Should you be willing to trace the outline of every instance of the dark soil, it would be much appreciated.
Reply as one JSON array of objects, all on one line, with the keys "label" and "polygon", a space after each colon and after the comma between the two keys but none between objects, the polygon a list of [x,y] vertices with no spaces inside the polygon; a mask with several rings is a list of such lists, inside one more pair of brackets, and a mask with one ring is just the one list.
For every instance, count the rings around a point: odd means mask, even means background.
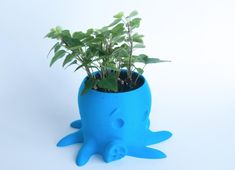
[{"label": "dark soil", "polygon": [[[127,73],[126,71],[122,71],[120,74],[120,75],[118,79],[118,91],[116,92],[115,93],[126,92],[137,89],[138,88],[144,84],[144,78],[141,76],[137,77],[139,74],[135,72],[132,73],[132,79],[130,80],[127,79]],[[108,91],[104,89],[100,88],[96,88],[98,89],[93,89],[95,90],[103,92],[110,92],[114,93],[113,91]],[[100,75],[98,73],[96,76],[97,79],[100,79]],[[136,78],[138,77],[138,79]],[[137,82],[136,80],[137,79]]]}]

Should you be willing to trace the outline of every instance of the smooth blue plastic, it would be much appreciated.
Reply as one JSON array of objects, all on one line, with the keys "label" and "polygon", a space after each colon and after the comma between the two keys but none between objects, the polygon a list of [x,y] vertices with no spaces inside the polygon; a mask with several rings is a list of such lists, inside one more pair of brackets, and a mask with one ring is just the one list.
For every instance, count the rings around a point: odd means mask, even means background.
[{"label": "smooth blue plastic", "polygon": [[147,146],[165,141],[173,135],[169,131],[164,131],[152,132],[149,128],[150,123],[149,116],[151,105],[151,93],[147,82],[142,75],[140,77],[144,83],[137,89],[127,92],[113,93],[109,93],[93,90],[88,91],[85,95],[81,95],[81,92],[84,87],[84,83],[87,78],[84,79],[80,88],[78,96],[79,112],[80,110],[81,120],[74,121],[71,125],[72,127],[80,129],[80,130],[67,136],[60,140],[57,146],[61,147],[79,143],[83,143],[76,159],[77,166],[81,166],[87,163],[90,157],[95,154],[100,154],[105,162],[109,162],[120,159],[126,156],[131,156],[141,158],[158,159],[167,157],[164,153],[156,149],[147,147]]}]

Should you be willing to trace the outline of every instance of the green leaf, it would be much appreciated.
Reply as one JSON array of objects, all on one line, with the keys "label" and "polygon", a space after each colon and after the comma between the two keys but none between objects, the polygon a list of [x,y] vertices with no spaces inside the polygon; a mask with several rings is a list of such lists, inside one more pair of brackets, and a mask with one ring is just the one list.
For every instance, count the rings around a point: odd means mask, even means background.
[{"label": "green leaf", "polygon": [[129,58],[129,53],[128,49],[124,48],[123,47],[119,53],[119,57]]},{"label": "green leaf", "polygon": [[116,74],[111,74],[110,72],[107,77],[100,80],[97,84],[99,88],[104,88],[102,89],[110,90],[116,92],[118,89],[117,79],[115,75]]},{"label": "green leaf", "polygon": [[86,35],[91,35],[94,31],[95,30],[91,28],[87,30]]},{"label": "green leaf", "polygon": [[137,33],[136,33],[132,36],[132,40],[135,42],[143,43],[143,39],[142,39],[144,36]]},{"label": "green leaf", "polygon": [[146,64],[157,63],[165,62],[169,62],[171,61],[165,60],[161,60],[157,58],[147,58],[146,60]]},{"label": "green leaf", "polygon": [[88,78],[85,83],[84,89],[82,91],[82,95],[83,95],[93,88],[96,84],[97,82],[97,80],[93,78]]},{"label": "green leaf", "polygon": [[137,56],[133,56],[135,62],[139,62],[147,64],[155,63],[166,62],[171,62],[167,60],[161,60],[157,58],[150,58],[146,55],[145,54],[141,54]]},{"label": "green leaf", "polygon": [[125,13],[121,12],[118,13],[112,17],[120,19],[121,18],[125,15],[124,14]]},{"label": "green leaf", "polygon": [[51,60],[50,65],[50,67],[59,59],[63,57],[66,53],[66,51],[64,50],[60,50],[56,52],[54,56]]},{"label": "green leaf", "polygon": [[81,31],[79,32],[74,32],[72,36],[74,39],[79,39],[80,40],[84,38],[85,38],[86,35],[82,32]]},{"label": "green leaf", "polygon": [[148,56],[144,54],[139,54],[141,55],[135,56],[133,54],[132,58],[134,59],[134,62],[146,63],[146,58],[147,60]]},{"label": "green leaf", "polygon": [[114,50],[112,54],[114,57],[121,58],[125,58],[129,57],[129,54],[127,49],[123,48],[120,48],[116,49],[115,52]]},{"label": "green leaf", "polygon": [[66,48],[70,48],[78,46],[83,46],[84,45],[79,39],[75,39],[67,36],[64,36],[62,39],[62,41],[66,44]]},{"label": "green leaf", "polygon": [[135,62],[138,62],[145,63],[147,58],[148,58],[148,56],[144,54],[141,54],[137,56],[133,56]]},{"label": "green leaf", "polygon": [[60,35],[62,31],[62,28],[58,26],[56,28],[52,28],[49,33],[44,37],[46,37],[54,39],[59,38]]},{"label": "green leaf", "polygon": [[115,65],[109,64],[108,65],[104,67],[104,68],[108,70],[119,71],[119,70]]},{"label": "green leaf", "polygon": [[136,68],[136,69],[139,74],[143,74],[144,70],[141,68]]},{"label": "green leaf", "polygon": [[96,30],[100,33],[104,33],[108,31],[108,27],[105,26],[101,28],[102,29]]},{"label": "green leaf", "polygon": [[94,37],[89,35],[88,36],[87,35],[83,41],[85,43],[89,43],[93,41],[94,39]]},{"label": "green leaf", "polygon": [[110,27],[111,27],[119,23],[121,20],[119,17],[118,19],[116,19],[109,25],[107,26]]},{"label": "green leaf", "polygon": [[78,50],[78,51],[83,47],[80,45],[76,46],[74,46],[69,48],[69,50],[73,51]]},{"label": "green leaf", "polygon": [[111,32],[114,37],[119,35],[123,34],[124,30],[124,24],[122,23],[120,23],[114,27],[111,31]]},{"label": "green leaf", "polygon": [[110,31],[108,27],[109,26],[104,26],[106,27],[102,27],[101,29],[96,30],[95,34],[96,36],[95,40],[96,39],[99,39],[99,41],[106,41],[103,39],[111,37],[110,36]]},{"label": "green leaf", "polygon": [[133,17],[137,15],[138,15],[138,11],[135,10],[131,12],[128,17]]},{"label": "green leaf", "polygon": [[135,45],[134,44],[133,48],[145,48],[145,45],[140,43]]},{"label": "green leaf", "polygon": [[67,37],[71,38],[71,35],[69,30],[63,30],[61,33],[62,38],[63,37]]},{"label": "green leaf", "polygon": [[60,33],[61,33],[63,29],[59,26],[56,26],[55,31],[55,32]]},{"label": "green leaf", "polygon": [[125,36],[121,35],[119,35],[114,37],[113,36],[112,41],[114,44],[117,43],[123,42],[125,40]]},{"label": "green leaf", "polygon": [[[94,63],[99,60],[101,59],[99,58],[94,58],[94,56],[89,57],[83,58],[82,65],[78,67],[86,66],[91,67],[90,64]],[[91,59],[91,57],[92,57],[92,58]]]},{"label": "green leaf", "polygon": [[68,65],[67,66],[65,69],[66,69],[70,66],[76,64],[77,64],[77,60],[74,60]]},{"label": "green leaf", "polygon": [[72,53],[70,54],[68,54],[65,59],[63,63],[63,67],[70,62],[75,58],[76,54]]},{"label": "green leaf", "polygon": [[78,66],[74,71],[75,72],[84,66],[84,64],[82,64]]},{"label": "green leaf", "polygon": [[53,46],[49,51],[47,55],[47,57],[50,55],[51,51],[57,47],[60,43],[58,41],[57,43],[53,45]]},{"label": "green leaf", "polygon": [[61,43],[59,43],[55,45],[54,49],[54,53],[56,53],[61,47]]},{"label": "green leaf", "polygon": [[140,25],[141,18],[134,18],[131,22],[130,20],[130,26],[133,28],[131,29],[138,28]]},{"label": "green leaf", "polygon": [[52,31],[49,32],[49,33],[44,36],[44,38],[52,38],[52,39],[56,38],[55,33]]}]

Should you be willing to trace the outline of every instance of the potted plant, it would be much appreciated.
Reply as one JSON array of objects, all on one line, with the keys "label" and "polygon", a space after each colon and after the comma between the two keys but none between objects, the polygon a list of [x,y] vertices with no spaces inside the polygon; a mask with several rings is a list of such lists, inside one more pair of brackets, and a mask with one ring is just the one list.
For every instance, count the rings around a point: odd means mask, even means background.
[{"label": "potted plant", "polygon": [[75,71],[82,69],[86,71],[87,75],[84,79],[79,89],[78,96],[78,103],[81,119],[72,123],[71,126],[80,130],[61,139],[57,145],[60,147],[78,143],[83,143],[76,159],[77,165],[81,166],[85,164],[93,154],[101,154],[105,162],[109,162],[120,159],[127,155],[142,158],[150,158],[154,159],[167,157],[164,153],[156,149],[146,147],[149,145],[158,143],[170,138],[172,134],[167,131],[152,132],[149,128],[150,123],[149,116],[151,105],[151,93],[147,81],[143,75],[144,69],[147,64],[165,62],[166,61],[155,58],[151,58],[144,54],[137,54],[136,49],[145,47],[143,43],[143,36],[135,31],[140,25],[141,18],[137,17],[137,11],[133,11],[127,17],[121,12],[115,15],[112,23],[99,29],[89,29],[85,32],[79,31],[71,34],[69,30],[65,30],[59,27],[53,28],[45,37],[58,40],[49,53],[55,51],[49,66],[51,66],[58,60],[63,58],[63,67],[76,66]]}]

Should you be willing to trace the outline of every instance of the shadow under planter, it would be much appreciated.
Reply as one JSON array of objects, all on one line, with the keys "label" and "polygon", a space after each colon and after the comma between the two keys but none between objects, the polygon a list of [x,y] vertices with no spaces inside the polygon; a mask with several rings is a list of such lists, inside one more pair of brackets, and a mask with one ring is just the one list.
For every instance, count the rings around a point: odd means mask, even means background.
[{"label": "shadow under planter", "polygon": [[86,93],[87,94],[81,95],[85,82],[87,78],[84,79],[79,90],[78,98],[78,102],[81,119],[76,121],[71,124],[72,127],[80,129],[80,130],[67,136],[60,140],[57,146],[61,147],[79,143],[83,143],[76,159],[77,166],[81,166],[87,163],[90,157],[94,154],[101,154],[105,162],[109,162],[120,159],[126,156],[131,156],[140,158],[159,159],[167,157],[164,153],[156,149],[151,148],[146,146],[159,143],[166,140],[172,136],[171,132],[165,131],[152,132],[149,128],[150,122],[149,117],[151,106],[151,93],[147,82],[143,76],[139,75],[140,86],[136,89],[130,91],[114,93],[103,92],[96,90],[91,90]]}]

